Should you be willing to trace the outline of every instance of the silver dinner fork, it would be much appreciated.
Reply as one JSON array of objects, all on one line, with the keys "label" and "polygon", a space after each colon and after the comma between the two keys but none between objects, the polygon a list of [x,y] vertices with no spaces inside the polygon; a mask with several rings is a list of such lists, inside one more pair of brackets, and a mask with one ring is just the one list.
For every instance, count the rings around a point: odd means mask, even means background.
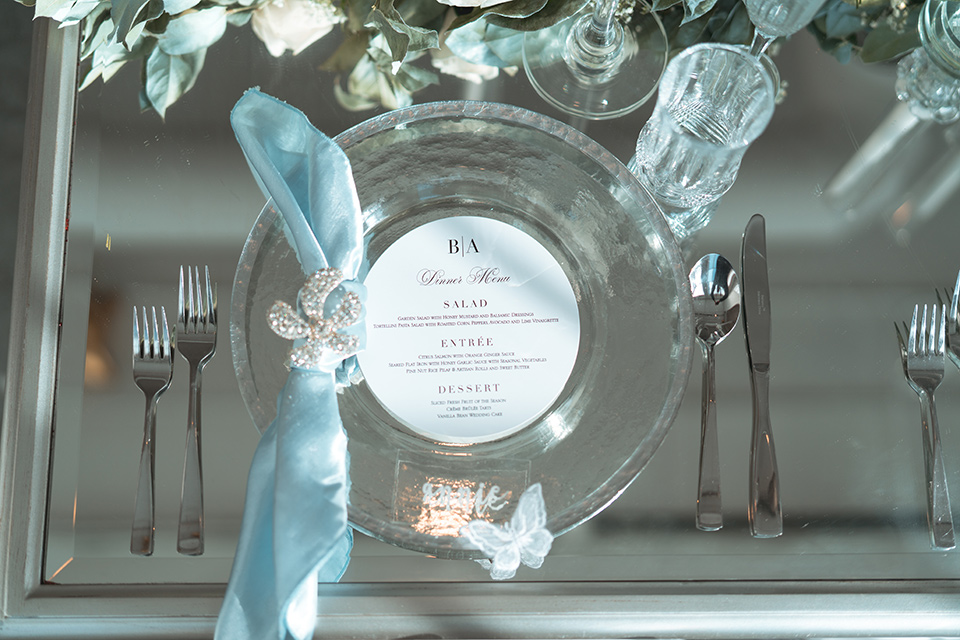
[{"label": "silver dinner fork", "polygon": [[154,491],[155,475],[154,468],[157,403],[160,395],[169,387],[172,378],[174,345],[171,341],[164,308],[161,306],[162,334],[159,330],[156,308],[151,306],[152,323],[149,323],[146,308],[142,306],[142,333],[138,320],[137,308],[133,307],[133,344],[132,359],[133,377],[136,384],[144,393],[146,400],[144,431],[139,470],[139,476],[130,546],[131,554],[150,556],[154,550],[154,514],[155,510]]},{"label": "silver dinner fork", "polygon": [[202,461],[201,454],[201,372],[215,352],[217,333],[217,299],[216,286],[211,286],[208,267],[204,268],[205,284],[201,285],[198,267],[188,268],[186,286],[184,280],[184,268],[181,266],[179,285],[179,311],[177,329],[178,349],[189,365],[188,425],[182,484],[177,549],[179,553],[186,555],[202,555],[204,548]]},{"label": "silver dinner fork", "polygon": [[929,320],[926,304],[920,317],[918,304],[914,310],[908,333],[906,347],[898,327],[897,333],[904,373],[910,385],[918,395],[921,407],[921,419],[927,501],[927,517],[933,547],[939,549],[952,549],[955,545],[952,516],[942,452],[934,395],[944,376],[946,331],[946,308],[941,306],[939,322],[937,316],[937,305],[933,305]]}]

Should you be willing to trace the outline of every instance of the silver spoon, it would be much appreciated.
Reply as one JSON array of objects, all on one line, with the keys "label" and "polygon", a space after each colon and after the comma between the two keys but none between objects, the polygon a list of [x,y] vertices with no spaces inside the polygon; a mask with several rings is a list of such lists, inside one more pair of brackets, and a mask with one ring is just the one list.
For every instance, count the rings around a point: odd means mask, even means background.
[{"label": "silver spoon", "polygon": [[689,282],[691,286],[696,334],[702,348],[704,365],[703,372],[702,413],[700,459],[697,508],[697,527],[702,530],[713,531],[722,528],[719,456],[715,399],[715,378],[714,347],[735,329],[740,315],[741,292],[738,277],[729,261],[717,254],[707,254],[694,265],[689,274]]}]

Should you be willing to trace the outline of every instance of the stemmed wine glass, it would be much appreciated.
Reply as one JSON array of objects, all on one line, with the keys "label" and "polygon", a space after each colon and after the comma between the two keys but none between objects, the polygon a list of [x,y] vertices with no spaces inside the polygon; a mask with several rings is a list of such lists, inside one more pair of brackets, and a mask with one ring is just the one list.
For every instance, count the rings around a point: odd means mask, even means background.
[{"label": "stemmed wine glass", "polygon": [[660,20],[644,0],[637,2],[637,11],[642,12],[625,27],[615,18],[619,0],[596,0],[593,8],[586,8],[574,16],[550,28],[525,34],[523,44],[523,63],[528,78],[541,97],[556,108],[568,114],[594,120],[614,118],[631,112],[651,97],[666,66],[668,49],[666,33]]},{"label": "stemmed wine glass", "polygon": [[774,39],[781,37],[785,37],[793,34],[810,22],[823,4],[823,0],[744,0],[751,21],[755,27],[754,38],[750,48],[751,54],[758,57],[765,52]]}]

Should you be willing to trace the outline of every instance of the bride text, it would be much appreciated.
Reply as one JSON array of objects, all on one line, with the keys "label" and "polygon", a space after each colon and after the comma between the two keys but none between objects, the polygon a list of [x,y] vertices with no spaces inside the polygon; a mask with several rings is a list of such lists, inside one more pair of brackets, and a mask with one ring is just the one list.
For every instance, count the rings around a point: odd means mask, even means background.
[{"label": "bride text", "polygon": [[478,517],[483,517],[487,511],[500,511],[508,502],[511,492],[501,493],[501,488],[497,485],[491,485],[488,490],[484,482],[479,483],[474,491],[471,485],[457,486],[427,482],[422,485],[423,498],[422,502],[427,508],[445,511],[455,511],[468,514],[472,512]]}]

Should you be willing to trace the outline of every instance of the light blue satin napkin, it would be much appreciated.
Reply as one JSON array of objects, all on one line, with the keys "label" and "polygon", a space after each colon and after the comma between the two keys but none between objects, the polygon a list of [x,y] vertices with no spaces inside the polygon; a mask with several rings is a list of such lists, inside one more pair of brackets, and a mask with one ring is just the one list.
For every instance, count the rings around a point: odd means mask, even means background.
[{"label": "light blue satin napkin", "polygon": [[[242,528],[229,583],[216,628],[216,640],[302,640],[312,637],[316,621],[318,582],[337,582],[347,567],[353,538],[347,522],[348,471],[347,440],[340,419],[336,395],[337,371],[344,365],[336,358],[315,369],[292,368],[278,400],[277,417],[261,437],[250,468]],[[327,267],[339,268],[347,279],[340,288],[362,294],[362,285],[355,281],[363,256],[361,212],[349,161],[339,146],[312,126],[302,112],[253,88],[243,95],[231,113],[231,123],[252,171],[265,195],[273,200],[288,227],[305,276]],[[348,330],[363,339],[362,323]]]}]

